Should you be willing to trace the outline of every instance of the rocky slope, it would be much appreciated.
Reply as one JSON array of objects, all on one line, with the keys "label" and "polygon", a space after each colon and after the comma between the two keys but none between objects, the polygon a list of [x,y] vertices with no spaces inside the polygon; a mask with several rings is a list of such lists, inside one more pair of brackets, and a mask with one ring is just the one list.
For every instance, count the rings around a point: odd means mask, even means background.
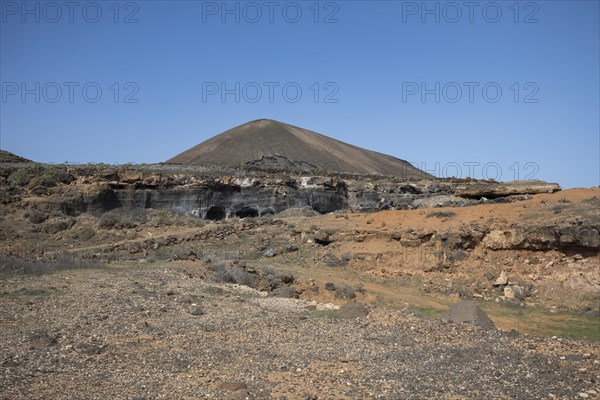
[{"label": "rocky slope", "polygon": [[5,164],[12,163],[10,164],[19,163],[31,163],[32,161],[23,157],[17,155],[8,151],[4,150],[0,150],[0,164]]}]

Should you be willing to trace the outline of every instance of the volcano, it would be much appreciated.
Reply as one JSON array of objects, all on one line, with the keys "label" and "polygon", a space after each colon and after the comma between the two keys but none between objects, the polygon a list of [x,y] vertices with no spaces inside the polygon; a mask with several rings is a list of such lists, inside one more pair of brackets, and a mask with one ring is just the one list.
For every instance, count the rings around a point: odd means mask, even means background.
[{"label": "volcano", "polygon": [[193,147],[166,161],[169,164],[206,165],[210,164],[226,167],[233,167],[243,165],[261,167],[270,167],[308,171],[318,170],[334,173],[342,173],[362,175],[376,175],[395,176],[412,179],[432,179],[432,176],[416,168],[406,161],[392,156],[364,149],[303,128],[268,119],[260,119],[243,124],[215,136]]}]

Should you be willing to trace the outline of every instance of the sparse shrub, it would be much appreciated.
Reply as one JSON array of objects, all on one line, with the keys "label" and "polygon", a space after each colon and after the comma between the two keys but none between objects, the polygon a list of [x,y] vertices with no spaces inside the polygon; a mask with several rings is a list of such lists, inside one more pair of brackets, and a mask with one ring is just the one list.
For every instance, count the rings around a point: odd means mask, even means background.
[{"label": "sparse shrub", "polygon": [[274,268],[268,265],[258,265],[257,268],[260,274],[265,275],[273,275],[273,276],[277,275],[277,273]]},{"label": "sparse shrub", "polygon": [[355,291],[352,287],[345,284],[340,284],[342,285],[335,285],[335,298],[340,299],[352,299],[356,297],[356,295]]},{"label": "sparse shrub", "polygon": [[60,219],[55,221],[47,223],[44,227],[44,231],[49,234],[53,234],[69,229],[75,224],[75,220],[73,219]]},{"label": "sparse shrub", "polygon": [[28,215],[28,219],[31,223],[38,224],[39,224],[43,222],[47,219],[47,215],[36,210],[34,210]]},{"label": "sparse shrub", "polygon": [[26,168],[19,168],[10,174],[8,178],[9,182],[16,185],[21,186],[26,186],[32,178],[32,174],[30,170]]},{"label": "sparse shrub", "polygon": [[95,230],[88,226],[84,227],[83,227],[79,233],[78,238],[82,241],[88,241],[92,239],[95,235],[96,234]]},{"label": "sparse shrub", "polygon": [[426,216],[428,218],[432,217],[441,218],[450,218],[455,216],[456,214],[455,212],[451,211],[431,211],[433,212],[429,212]]},{"label": "sparse shrub", "polygon": [[61,270],[87,268],[99,267],[101,265],[85,261],[77,260],[69,254],[61,253],[52,260],[47,260],[41,261],[33,259],[29,259],[13,256],[0,256],[0,273],[19,274],[41,274],[50,273]]},{"label": "sparse shrub", "polygon": [[255,286],[249,274],[245,270],[238,266],[218,265],[215,268],[215,273],[213,276],[213,281],[219,283],[230,283],[248,286],[253,287]]},{"label": "sparse shrub", "polygon": [[59,180],[59,175],[60,171],[58,167],[54,166],[50,166],[50,167],[45,168],[43,172],[40,177],[45,187],[46,186],[52,186],[56,185]]},{"label": "sparse shrub", "polygon": [[112,214],[105,214],[100,218],[99,225],[100,227],[104,229],[110,229],[114,227],[119,221],[119,219],[116,215]]},{"label": "sparse shrub", "polygon": [[133,219],[137,219],[136,215],[127,213],[127,214],[121,210],[115,210],[104,214],[100,217],[99,226],[104,229],[129,229],[134,228],[138,225]]},{"label": "sparse shrub", "polygon": [[367,290],[364,287],[362,283],[361,283],[357,285],[356,290],[357,291],[362,294],[366,294]]},{"label": "sparse shrub", "polygon": [[158,210],[157,215],[159,219],[164,219],[168,218],[169,215],[167,211],[165,210]]}]

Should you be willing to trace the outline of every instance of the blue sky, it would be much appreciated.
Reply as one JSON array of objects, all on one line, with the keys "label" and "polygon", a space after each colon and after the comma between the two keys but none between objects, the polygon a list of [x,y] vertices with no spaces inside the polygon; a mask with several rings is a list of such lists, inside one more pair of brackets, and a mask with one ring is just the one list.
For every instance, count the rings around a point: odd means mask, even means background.
[{"label": "blue sky", "polygon": [[160,162],[231,127],[259,118],[271,118],[320,132],[346,142],[402,158],[434,174],[506,180],[536,178],[560,183],[565,188],[600,184],[600,108],[599,1],[472,2],[469,7],[465,2],[347,1],[206,2],[198,1],[79,2],[69,7],[62,2],[0,1],[0,83],[0,147],[41,162]]}]

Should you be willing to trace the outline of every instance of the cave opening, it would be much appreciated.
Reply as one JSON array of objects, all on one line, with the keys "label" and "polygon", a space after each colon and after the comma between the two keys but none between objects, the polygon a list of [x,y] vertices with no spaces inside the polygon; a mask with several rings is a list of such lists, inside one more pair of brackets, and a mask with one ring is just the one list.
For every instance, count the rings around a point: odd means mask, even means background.
[{"label": "cave opening", "polygon": [[213,206],[207,211],[206,215],[206,219],[209,220],[216,220],[214,221],[222,220],[226,218],[226,211],[223,207],[219,207]]},{"label": "cave opening", "polygon": [[253,207],[243,207],[243,208],[236,212],[236,216],[240,218],[257,217],[259,216],[259,213],[257,209]]}]

